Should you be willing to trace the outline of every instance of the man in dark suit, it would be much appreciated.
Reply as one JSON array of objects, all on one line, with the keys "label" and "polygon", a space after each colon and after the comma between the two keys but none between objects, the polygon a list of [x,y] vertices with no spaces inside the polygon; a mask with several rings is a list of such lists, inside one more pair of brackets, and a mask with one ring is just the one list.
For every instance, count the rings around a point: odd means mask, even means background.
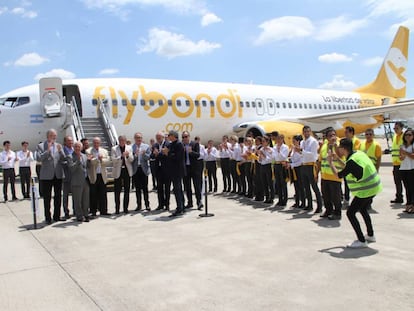
[{"label": "man in dark suit", "polygon": [[167,166],[168,176],[171,181],[173,185],[174,193],[177,205],[177,209],[169,216],[172,217],[182,215],[184,211],[184,197],[182,187],[182,179],[184,175],[184,148],[182,143],[178,139],[178,133],[175,131],[170,131],[168,137],[170,142],[169,146],[162,149],[163,154],[167,157]]},{"label": "man in dark suit", "polygon": [[197,161],[200,156],[200,147],[199,143],[194,141],[190,141],[190,134],[187,130],[182,133],[182,142],[184,146],[184,150],[185,172],[183,180],[184,185],[184,189],[186,193],[188,205],[184,208],[189,208],[193,207],[192,193],[192,189],[191,182],[192,181],[194,188],[198,209],[202,209],[201,196],[201,178],[199,178],[199,174],[202,170],[199,166],[203,164],[202,161]]},{"label": "man in dark suit", "polygon": [[66,157],[63,151],[62,145],[56,143],[57,133],[55,129],[49,129],[47,132],[47,141],[40,143],[37,147],[37,152],[38,160],[42,163],[40,171],[40,181],[44,200],[45,218],[47,223],[51,225],[52,219],[50,209],[52,187],[54,190],[54,204],[53,221],[63,221],[67,219],[60,218],[61,209],[60,211],[61,203],[62,179],[65,178],[61,161]]},{"label": "man in dark suit", "polygon": [[154,164],[153,166],[154,170],[151,173],[155,175],[157,182],[157,187],[158,205],[157,210],[165,209],[169,210],[170,194],[170,188],[171,182],[168,176],[167,160],[167,156],[163,154],[162,150],[166,148],[168,149],[169,142],[165,138],[163,132],[158,132],[155,137],[156,137],[156,141],[152,148],[151,158]]},{"label": "man in dark suit", "polygon": [[[65,214],[65,218],[68,219],[70,218],[69,205],[69,194],[71,191],[71,171],[68,164],[68,158],[72,155],[73,151],[73,138],[70,136],[65,136],[64,139],[64,143],[63,150],[65,155],[65,159],[62,163],[65,177],[64,176],[63,183],[63,209]],[[73,205],[73,195],[72,197],[72,207]]]}]

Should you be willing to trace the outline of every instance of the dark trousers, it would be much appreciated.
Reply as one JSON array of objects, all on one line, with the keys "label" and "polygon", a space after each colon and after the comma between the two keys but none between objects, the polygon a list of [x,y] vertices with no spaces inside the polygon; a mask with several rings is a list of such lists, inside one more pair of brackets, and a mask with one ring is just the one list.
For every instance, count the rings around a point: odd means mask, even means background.
[{"label": "dark trousers", "polygon": [[177,206],[177,208],[176,212],[178,213],[182,213],[184,210],[184,196],[182,186],[182,178],[178,176],[175,176],[171,178],[171,182],[173,186],[173,189]]},{"label": "dark trousers", "polygon": [[7,201],[8,199],[7,193],[8,191],[8,187],[9,181],[11,186],[12,198],[14,199],[16,198],[15,187],[15,172],[13,168],[8,168],[10,169],[3,169],[3,180],[4,178],[3,190],[4,200]]},{"label": "dark trousers", "polygon": [[141,208],[141,192],[143,196],[144,198],[144,202],[147,209],[150,205],[148,195],[148,177],[143,171],[141,167],[138,167],[136,172],[133,178],[135,186],[136,196],[137,208]]},{"label": "dark trousers", "polygon": [[307,207],[313,208],[312,207],[313,203],[312,202],[312,198],[311,187],[314,192],[316,197],[317,203],[317,209],[322,209],[322,200],[321,193],[315,179],[314,172],[314,165],[302,165],[301,169],[303,186],[305,190],[305,196],[307,200]]},{"label": "dark trousers", "polygon": [[187,199],[187,207],[192,207],[193,205],[192,193],[191,176],[192,172],[191,171],[191,165],[186,165],[186,168],[185,175],[183,178],[184,191],[185,191]]},{"label": "dark trousers", "polygon": [[341,201],[341,182],[322,179],[321,182],[321,187],[324,205],[326,210],[326,214],[334,214],[340,216],[341,214],[341,210],[342,206]]},{"label": "dark trousers", "polygon": [[360,226],[359,222],[355,214],[359,211],[363,218],[367,228],[367,233],[370,237],[374,235],[373,228],[370,216],[367,209],[370,205],[372,201],[373,197],[366,198],[362,198],[354,197],[350,205],[347,210],[347,216],[357,236],[359,241],[365,242],[365,238]]},{"label": "dark trousers", "polygon": [[149,163],[150,163],[150,167],[152,180],[153,189],[157,189],[157,184],[156,169],[157,171],[156,165],[159,163],[153,160],[150,160]]},{"label": "dark trousers", "polygon": [[206,161],[206,166],[208,177],[208,191],[212,191],[216,192],[217,190],[217,177],[216,173],[217,169],[216,161]]},{"label": "dark trousers", "polygon": [[161,208],[166,207],[164,208],[169,209],[170,199],[170,193],[171,181],[168,177],[166,173],[161,170],[157,170],[157,189],[158,203],[158,207]]},{"label": "dark trousers", "polygon": [[253,176],[254,178],[253,171],[253,163],[251,162],[247,162],[245,163],[244,163],[243,167],[245,178],[247,184],[246,191],[248,197],[253,197],[254,191],[254,187]]},{"label": "dark trousers", "polygon": [[256,202],[257,201],[262,201],[264,197],[263,181],[262,178],[261,172],[262,166],[257,162],[255,162],[254,175],[254,181],[255,187],[254,189],[255,193],[254,193]]},{"label": "dark trousers", "polygon": [[302,174],[301,169],[302,171],[302,166],[298,166],[293,168],[296,178],[296,180],[294,180],[295,198],[295,203],[296,207],[305,207],[306,204],[305,199],[305,193],[302,181]]},{"label": "dark trousers", "polygon": [[28,198],[30,197],[30,193],[31,173],[31,168],[29,167],[20,167],[19,170],[20,179],[21,183],[21,191],[24,198]]},{"label": "dark trousers", "polygon": [[344,178],[344,199],[347,201],[351,200],[350,199],[350,192],[348,184],[346,180]]},{"label": "dark trousers", "polygon": [[247,183],[245,171],[245,167],[247,164],[247,162],[243,162],[243,163],[238,162],[240,174],[239,177],[240,190],[239,193],[241,192],[241,194],[245,195],[247,190]]},{"label": "dark trousers", "polygon": [[131,180],[128,171],[126,167],[122,167],[121,170],[120,177],[115,179],[114,182],[114,189],[115,205],[115,209],[116,213],[119,213],[120,207],[120,195],[123,187],[124,188],[123,207],[123,211],[128,213],[129,199]]},{"label": "dark trousers", "polygon": [[272,168],[270,162],[269,164],[261,165],[260,172],[261,170],[261,178],[263,182],[263,189],[266,200],[273,200],[275,195],[274,186],[272,179]]},{"label": "dark trousers", "polygon": [[[69,182],[64,180],[63,183],[63,210],[65,214],[66,217],[69,217],[70,214],[69,209],[69,194],[72,190],[71,184],[70,180]],[[73,203],[73,195],[72,198],[72,207],[74,206]],[[73,211],[75,210],[73,207]]]},{"label": "dark trousers", "polygon": [[220,161],[221,168],[222,172],[223,182],[223,191],[228,192],[232,191],[231,190],[231,186],[230,167],[230,159],[228,158],[221,158]]},{"label": "dark trousers", "polygon": [[230,162],[230,173],[232,181],[233,187],[232,192],[240,192],[241,190],[240,180],[240,176],[237,173],[237,168],[238,162],[235,160],[231,159]]},{"label": "dark trousers", "polygon": [[393,174],[394,182],[396,189],[396,194],[395,199],[398,200],[403,200],[402,191],[402,180],[401,176],[400,165],[394,165],[393,168]]},{"label": "dark trousers", "polygon": [[278,202],[283,205],[286,205],[288,198],[287,186],[286,177],[286,171],[285,166],[284,168],[282,164],[275,164],[274,168],[275,178],[275,184],[278,195]]},{"label": "dark trousers", "polygon": [[191,165],[186,165],[186,173],[183,179],[184,186],[184,190],[186,194],[188,204],[188,208],[193,206],[192,193],[192,187],[191,182],[192,182],[194,189],[195,194],[198,207],[201,203],[201,199],[202,179],[202,163],[198,163]]},{"label": "dark trousers", "polygon": [[407,197],[406,203],[407,205],[414,204],[414,170],[400,170],[400,174],[403,182],[406,193],[406,199]]},{"label": "dark trousers", "polygon": [[61,203],[62,179],[58,179],[55,176],[53,180],[40,180],[41,185],[43,193],[44,207],[45,219],[49,222],[52,220],[50,210],[51,197],[52,189],[53,187],[54,195],[54,205],[53,220],[57,221],[60,219],[61,207]]},{"label": "dark trousers", "polygon": [[94,184],[90,184],[90,210],[93,215],[97,215],[96,214],[99,208],[100,215],[101,214],[105,214],[108,212],[107,207],[107,188],[105,183],[104,182],[101,174],[97,174],[97,178],[95,183]]}]

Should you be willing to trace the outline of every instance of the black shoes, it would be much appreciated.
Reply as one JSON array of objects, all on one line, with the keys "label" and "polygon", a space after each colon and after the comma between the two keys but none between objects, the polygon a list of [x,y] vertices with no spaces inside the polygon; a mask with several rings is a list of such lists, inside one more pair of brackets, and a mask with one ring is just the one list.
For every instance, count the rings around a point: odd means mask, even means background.
[{"label": "black shoes", "polygon": [[142,210],[141,206],[139,206],[134,210],[137,211],[141,211]]},{"label": "black shoes", "polygon": [[327,218],[332,214],[325,212],[319,216],[322,218]]},{"label": "black shoes", "polygon": [[198,206],[198,210],[202,210],[204,206],[202,205],[204,204],[199,204]]},{"label": "black shoes", "polygon": [[341,220],[341,215],[331,214],[333,215],[329,215],[328,218],[330,220]]},{"label": "black shoes", "polygon": [[169,215],[169,217],[174,217],[181,216],[184,214],[181,212],[175,211],[175,212]]},{"label": "black shoes", "polygon": [[395,200],[391,200],[390,203],[403,203],[403,199],[393,199]]}]

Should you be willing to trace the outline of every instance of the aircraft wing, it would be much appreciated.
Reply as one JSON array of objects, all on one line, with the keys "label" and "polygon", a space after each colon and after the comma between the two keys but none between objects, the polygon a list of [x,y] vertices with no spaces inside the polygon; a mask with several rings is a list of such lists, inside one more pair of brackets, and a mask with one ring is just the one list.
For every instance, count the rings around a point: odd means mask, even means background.
[{"label": "aircraft wing", "polygon": [[386,119],[399,120],[405,120],[410,117],[414,115],[414,100],[412,99],[392,104],[377,106],[373,107],[361,108],[354,110],[340,111],[336,112],[324,113],[315,115],[299,117],[295,119],[300,122],[319,123],[326,121],[332,122],[333,121],[349,121],[353,123],[371,123],[368,121],[373,121],[375,116],[384,115]]}]

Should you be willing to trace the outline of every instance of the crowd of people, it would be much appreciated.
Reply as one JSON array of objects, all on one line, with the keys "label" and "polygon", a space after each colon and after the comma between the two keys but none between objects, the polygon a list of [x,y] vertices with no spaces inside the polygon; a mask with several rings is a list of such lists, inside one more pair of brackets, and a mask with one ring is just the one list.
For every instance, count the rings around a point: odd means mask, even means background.
[{"label": "crowd of people", "polygon": [[[381,162],[382,151],[372,129],[365,130],[365,141],[361,144],[352,127],[345,127],[345,138],[339,140],[333,127],[326,129],[320,142],[315,138],[310,127],[305,125],[301,133],[294,136],[289,147],[285,142],[284,135],[275,131],[268,135],[252,137],[223,136],[218,147],[210,139],[205,147],[197,136],[192,140],[189,132],[184,131],[179,140],[179,133],[175,131],[156,133],[155,138],[146,143],[141,132],[135,133],[132,144],[124,135],[118,136],[118,145],[112,147],[110,154],[103,148],[99,137],[93,138],[91,147],[87,138],[75,143],[70,135],[63,138],[63,145],[57,143],[57,132],[53,129],[48,130],[46,140],[38,144],[35,152],[29,151],[27,142],[22,142],[22,150],[16,153],[12,151],[10,141],[3,141],[4,149],[0,156],[0,164],[3,168],[3,188],[4,200],[8,201],[8,184],[11,188],[12,200],[16,200],[14,163],[18,161],[22,196],[30,199],[31,162],[36,161],[40,193],[43,198],[45,221],[50,224],[54,221],[64,221],[70,218],[69,194],[72,194],[73,213],[77,221],[87,222],[98,215],[109,215],[107,193],[108,173],[107,167],[112,167],[112,176],[114,180],[114,196],[115,214],[121,214],[121,193],[123,193],[122,212],[129,213],[131,185],[135,188],[136,204],[135,211],[151,211],[149,196],[149,176],[152,175],[153,186],[157,193],[157,210],[170,210],[170,193],[174,194],[176,206],[169,217],[177,217],[195,205],[199,210],[203,209],[202,192],[203,171],[209,177],[205,191],[230,193],[268,204],[284,207],[288,201],[288,182],[294,185],[294,208],[316,213],[329,220],[340,220],[343,205],[347,205],[347,216],[359,238],[348,246],[353,247],[363,247],[376,240],[368,211],[375,195],[381,191],[381,184],[378,172]],[[403,133],[403,124],[396,121],[392,149],[393,173],[396,189],[396,196],[392,203],[403,203],[402,184],[406,191],[406,212],[414,214],[414,167],[413,130],[408,129]],[[357,211],[361,213],[367,228],[367,235],[363,234],[356,216]],[[222,169],[223,189],[217,189],[217,165]],[[51,212],[52,189],[53,193],[53,216]],[[316,200],[316,209],[313,205],[313,193]],[[354,199],[349,203],[351,193]],[[320,187],[317,179],[320,174]]]}]

